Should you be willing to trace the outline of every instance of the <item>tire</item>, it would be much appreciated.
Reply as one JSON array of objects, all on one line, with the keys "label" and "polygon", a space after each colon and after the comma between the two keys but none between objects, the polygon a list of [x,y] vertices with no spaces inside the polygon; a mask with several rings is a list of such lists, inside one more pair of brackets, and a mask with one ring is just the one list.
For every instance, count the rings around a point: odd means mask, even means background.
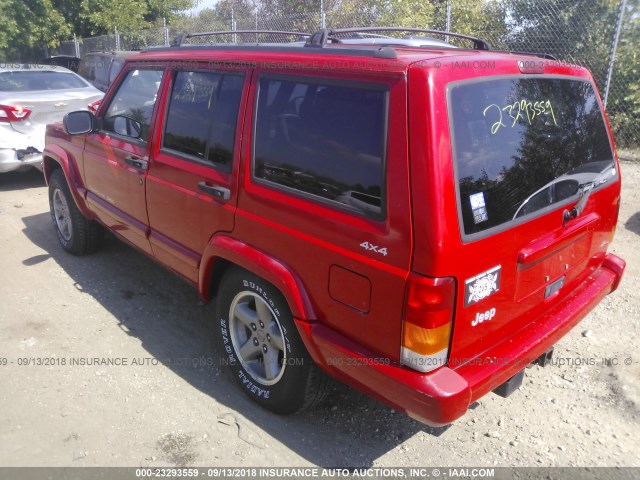
[{"label": "tire", "polygon": [[297,332],[291,312],[282,294],[274,287],[263,279],[242,269],[234,268],[224,275],[217,296],[216,310],[217,328],[224,359],[243,392],[254,401],[270,411],[280,414],[289,414],[319,404],[329,389],[330,379],[313,362]]},{"label": "tire", "polygon": [[95,252],[99,247],[103,234],[102,227],[95,222],[87,219],[79,210],[72,196],[64,174],[61,169],[56,169],[49,178],[49,202],[52,219],[61,246],[68,252],[75,255],[83,255]]}]

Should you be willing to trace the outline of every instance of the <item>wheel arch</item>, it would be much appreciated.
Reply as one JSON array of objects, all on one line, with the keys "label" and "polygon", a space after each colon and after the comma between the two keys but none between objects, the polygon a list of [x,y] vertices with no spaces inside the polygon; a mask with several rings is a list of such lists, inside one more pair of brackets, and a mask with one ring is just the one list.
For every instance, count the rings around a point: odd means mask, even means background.
[{"label": "wheel arch", "polygon": [[283,294],[294,317],[304,320],[311,320],[316,319],[316,315],[308,295],[300,278],[283,262],[249,245],[224,234],[220,234],[213,237],[207,246],[201,261],[199,275],[199,288],[200,294],[205,300],[209,300],[216,295],[223,274],[230,267],[237,266],[257,275],[269,282]]},{"label": "wheel arch", "polygon": [[94,218],[93,214],[87,207],[84,196],[85,188],[80,175],[75,158],[58,145],[48,145],[43,154],[43,168],[45,180],[48,186],[51,175],[58,169],[62,170],[75,203],[84,216],[90,219]]}]

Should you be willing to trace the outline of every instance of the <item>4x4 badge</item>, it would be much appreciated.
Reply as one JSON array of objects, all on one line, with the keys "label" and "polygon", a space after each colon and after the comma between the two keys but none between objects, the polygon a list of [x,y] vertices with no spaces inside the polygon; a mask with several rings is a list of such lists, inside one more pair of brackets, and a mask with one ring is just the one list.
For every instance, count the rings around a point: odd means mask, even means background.
[{"label": "4x4 badge", "polygon": [[500,284],[500,278],[501,266],[499,265],[464,281],[465,283],[465,307],[478,302],[490,296],[499,290]]}]

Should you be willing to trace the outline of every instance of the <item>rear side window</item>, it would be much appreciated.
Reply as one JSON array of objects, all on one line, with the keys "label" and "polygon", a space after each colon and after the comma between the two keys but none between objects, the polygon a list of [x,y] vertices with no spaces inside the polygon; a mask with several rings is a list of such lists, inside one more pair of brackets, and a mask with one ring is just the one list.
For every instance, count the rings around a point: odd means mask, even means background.
[{"label": "rear side window", "polygon": [[80,62],[78,73],[80,75],[86,79],[90,81],[95,80],[95,66],[96,60],[95,56],[91,55],[85,55]]},{"label": "rear side window", "polygon": [[119,59],[114,59],[112,63],[111,64],[111,68],[109,73],[108,84],[111,84],[115,79],[118,74],[121,70],[124,65],[124,61]]},{"label": "rear side window", "polygon": [[96,59],[95,66],[95,80],[100,83],[106,85],[108,84],[109,76],[109,70],[113,59],[107,56]]},{"label": "rear side window", "polygon": [[235,133],[244,79],[244,75],[207,72],[180,71],[175,74],[168,112],[163,142],[163,147],[227,171],[231,170]]},{"label": "rear side window", "polygon": [[335,83],[313,83],[301,80],[263,77],[260,81],[255,125],[253,174],[255,178],[376,219],[382,217],[384,210],[384,157],[386,122],[386,89],[381,86]]},{"label": "rear side window", "polygon": [[467,235],[485,231],[530,217],[539,215],[577,198],[587,188],[598,188],[616,176],[612,150],[601,110],[593,86],[587,81],[564,78],[501,78],[460,83],[452,87],[449,93],[450,118],[452,122],[453,147],[463,233]]}]

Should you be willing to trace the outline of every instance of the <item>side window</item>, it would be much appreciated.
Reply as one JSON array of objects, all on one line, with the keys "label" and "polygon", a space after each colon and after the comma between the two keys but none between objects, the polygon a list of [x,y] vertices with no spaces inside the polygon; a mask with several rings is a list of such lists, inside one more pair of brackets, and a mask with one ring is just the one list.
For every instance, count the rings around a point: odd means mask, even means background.
[{"label": "side window", "polygon": [[175,76],[166,120],[163,147],[207,163],[226,171],[231,170],[235,132],[244,79],[244,75],[188,71],[178,71]]},{"label": "side window", "polygon": [[109,70],[110,66],[113,59],[108,56],[103,56],[101,57],[97,57],[97,61],[95,65],[95,80],[103,85],[107,85]]},{"label": "side window", "polygon": [[108,84],[110,85],[115,79],[118,74],[122,68],[124,64],[123,60],[118,59],[114,59],[112,63],[111,64],[111,68],[109,73]]},{"label": "side window", "polygon": [[95,57],[92,55],[87,55],[81,60],[79,70],[79,74],[87,80],[92,81],[95,79]]},{"label": "side window", "polygon": [[102,123],[102,130],[146,141],[148,137],[151,117],[164,70],[144,70],[130,70],[122,81],[107,110]]},{"label": "side window", "polygon": [[384,158],[386,115],[386,89],[376,86],[341,84],[307,83],[303,81],[292,81],[266,77],[260,79],[255,129],[253,172],[255,178],[328,201],[364,215],[380,218],[384,215]]}]

